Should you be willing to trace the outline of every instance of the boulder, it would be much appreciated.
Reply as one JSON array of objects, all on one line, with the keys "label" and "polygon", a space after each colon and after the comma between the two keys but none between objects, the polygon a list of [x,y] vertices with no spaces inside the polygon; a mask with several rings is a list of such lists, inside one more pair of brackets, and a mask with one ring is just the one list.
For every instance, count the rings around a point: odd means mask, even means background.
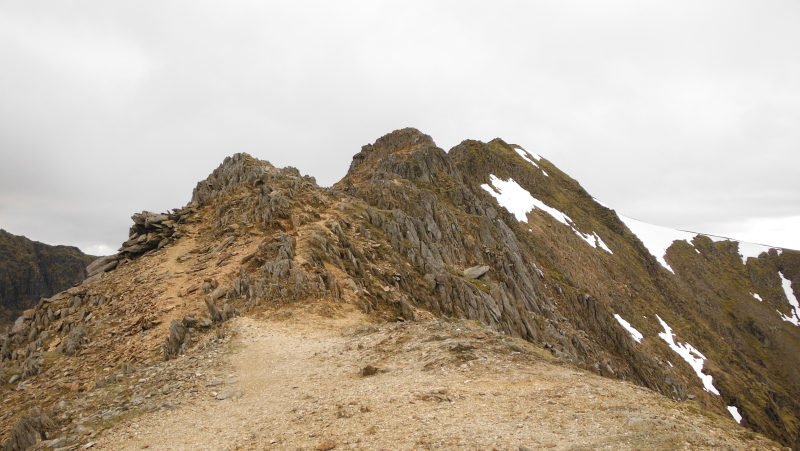
[{"label": "boulder", "polygon": [[116,267],[118,259],[118,255],[111,255],[109,256],[101,257],[95,260],[90,264],[86,268],[87,276],[90,277],[101,272],[105,272]]},{"label": "boulder", "polygon": [[478,265],[467,269],[463,271],[464,276],[470,279],[477,279],[484,275],[490,270],[489,266],[482,265]]}]

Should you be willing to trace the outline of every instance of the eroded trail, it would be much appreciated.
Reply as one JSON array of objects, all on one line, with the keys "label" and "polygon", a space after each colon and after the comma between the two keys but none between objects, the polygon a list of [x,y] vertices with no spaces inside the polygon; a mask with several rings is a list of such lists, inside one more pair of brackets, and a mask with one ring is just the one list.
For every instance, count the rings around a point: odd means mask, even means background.
[{"label": "eroded trail", "polygon": [[[232,339],[223,363],[197,376],[207,379],[205,392],[194,394],[176,410],[162,410],[120,425],[96,440],[95,449],[218,450],[257,449],[313,450],[318,449],[496,449],[500,450],[549,449],[773,449],[768,443],[725,418],[692,413],[692,404],[673,402],[642,388],[592,375],[558,363],[535,347],[489,332],[471,322],[426,322],[372,326],[354,310],[333,319],[304,313],[270,321],[239,317],[230,323]],[[362,377],[361,370],[369,364],[378,372]]]}]

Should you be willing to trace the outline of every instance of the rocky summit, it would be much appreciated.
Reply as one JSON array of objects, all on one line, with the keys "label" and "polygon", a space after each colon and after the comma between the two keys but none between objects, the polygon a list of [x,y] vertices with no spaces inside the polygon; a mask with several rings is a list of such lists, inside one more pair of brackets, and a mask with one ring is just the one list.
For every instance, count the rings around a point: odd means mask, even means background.
[{"label": "rocky summit", "polygon": [[93,262],[84,284],[42,299],[0,339],[2,402],[0,434],[6,449],[382,449],[800,449],[800,311],[794,287],[800,287],[800,252],[663,229],[626,218],[594,199],[577,182],[531,150],[496,139],[488,143],[467,140],[445,153],[430,137],[412,128],[392,132],[357,152],[345,177],[332,187],[324,187],[290,167],[281,169],[243,153],[228,158],[194,189],[189,205],[163,214],[139,212],[118,254]]}]

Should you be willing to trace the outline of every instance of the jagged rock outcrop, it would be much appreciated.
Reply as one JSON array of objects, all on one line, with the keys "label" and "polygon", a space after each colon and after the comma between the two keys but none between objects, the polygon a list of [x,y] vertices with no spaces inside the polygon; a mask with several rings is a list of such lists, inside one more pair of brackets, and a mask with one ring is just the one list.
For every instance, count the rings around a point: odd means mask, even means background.
[{"label": "jagged rock outcrop", "polygon": [[[388,134],[357,152],[346,176],[332,188],[323,188],[293,168],[280,169],[243,153],[228,157],[206,180],[197,184],[189,206],[165,214],[139,213],[119,254],[95,262],[84,285],[42,300],[18,320],[9,334],[0,338],[0,379],[29,385],[76,359],[94,356],[108,366],[111,355],[125,356],[125,363],[172,362],[233,316],[269,311],[293,304],[317,305],[323,315],[343,303],[357,305],[363,312],[384,320],[414,321],[421,314],[478,321],[495,333],[523,339],[542,347],[564,362],[612,378],[630,381],[677,400],[692,399],[720,415],[728,415],[728,406],[736,406],[743,416],[742,424],[791,446],[796,446],[800,422],[800,328],[788,321],[794,313],[786,283],[800,282],[800,252],[773,249],[743,262],[736,243],[697,236],[691,241],[676,241],[663,256],[671,267],[666,269],[614,211],[597,203],[580,185],[547,161],[499,139],[488,143],[467,140],[446,153],[416,129],[404,129]],[[497,201],[510,183],[535,200],[527,212],[510,211]],[[78,387],[108,380],[95,370]],[[57,364],[41,356],[55,351]]]},{"label": "jagged rock outcrop", "polygon": [[190,205],[170,212],[159,214],[146,211],[134,214],[131,218],[134,222],[129,231],[129,239],[123,243],[116,254],[99,258],[86,267],[87,278],[82,283],[87,284],[102,278],[105,273],[128,263],[132,260],[150,251],[161,248],[179,238],[181,234],[178,230],[178,225],[186,221],[194,210],[194,206]]},{"label": "jagged rock outcrop", "polygon": [[86,269],[96,257],[83,254],[78,248],[67,246],[52,246],[14,235],[0,229],[0,326],[7,324],[32,307],[43,297],[48,297],[81,282],[86,276]]}]

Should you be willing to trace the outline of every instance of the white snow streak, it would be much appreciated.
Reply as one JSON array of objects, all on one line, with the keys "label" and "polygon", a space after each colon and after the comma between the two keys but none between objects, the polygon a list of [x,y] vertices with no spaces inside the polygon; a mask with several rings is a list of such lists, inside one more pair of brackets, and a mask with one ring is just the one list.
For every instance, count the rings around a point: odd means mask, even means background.
[{"label": "white snow streak", "polygon": [[541,160],[541,156],[535,153],[526,151],[526,150],[520,147],[514,149],[518,154],[532,162],[535,166],[536,165],[535,161],[537,161]]},{"label": "white snow streak", "polygon": [[548,206],[541,201],[533,197],[528,191],[523,188],[512,179],[505,181],[490,173],[490,184],[482,184],[481,187],[495,197],[499,204],[507,209],[521,222],[527,222],[527,213],[531,211],[535,208],[542,210],[563,224],[569,227],[581,238],[593,247],[599,247],[607,252],[614,254],[596,233],[588,234],[584,234],[578,231],[573,220],[568,216],[558,210]]},{"label": "white snow streak", "polygon": [[742,417],[738,410],[735,406],[727,406],[727,408],[730,413],[735,420],[736,422],[741,424]]},{"label": "white snow streak", "polygon": [[793,292],[790,279],[785,278],[783,274],[779,272],[779,275],[782,281],[782,286],[792,309],[791,315],[787,316],[780,312],[781,318],[782,320],[790,322],[800,327],[800,304]]},{"label": "white snow streak", "polygon": [[660,316],[656,315],[665,332],[657,334],[670,346],[670,348],[685,360],[693,369],[704,385],[704,390],[719,396],[720,394],[717,389],[713,386],[713,376],[702,373],[702,371],[706,357],[692,346],[687,343],[676,343],[674,335],[670,327]]},{"label": "white snow streak", "polygon": [[663,267],[674,273],[674,272],[664,258],[666,251],[672,244],[675,240],[686,240],[689,244],[696,234],[653,225],[636,220],[622,215],[618,215],[619,217],[634,234],[641,240],[644,245]]},{"label": "white snow streak", "polygon": [[613,253],[602,240],[595,232],[594,235],[595,239],[596,239],[598,244],[602,249],[611,254],[613,254]]},{"label": "white snow streak", "polygon": [[531,163],[534,166],[540,169],[538,165],[534,159],[527,154],[527,152],[521,149],[515,148],[514,150],[524,159]]},{"label": "white snow streak", "polygon": [[526,151],[521,148],[514,148],[515,152],[519,154],[521,157],[529,162],[534,166],[542,171],[542,172],[546,177],[550,176],[535,162],[541,160],[540,156],[534,153]]},{"label": "white snow streak", "polygon": [[756,293],[750,293],[754,298],[761,302],[763,302],[763,299]]},{"label": "white snow streak", "polygon": [[614,318],[630,333],[632,337],[637,343],[641,343],[643,338],[643,334],[633,327],[625,320],[618,314],[614,314]]}]

